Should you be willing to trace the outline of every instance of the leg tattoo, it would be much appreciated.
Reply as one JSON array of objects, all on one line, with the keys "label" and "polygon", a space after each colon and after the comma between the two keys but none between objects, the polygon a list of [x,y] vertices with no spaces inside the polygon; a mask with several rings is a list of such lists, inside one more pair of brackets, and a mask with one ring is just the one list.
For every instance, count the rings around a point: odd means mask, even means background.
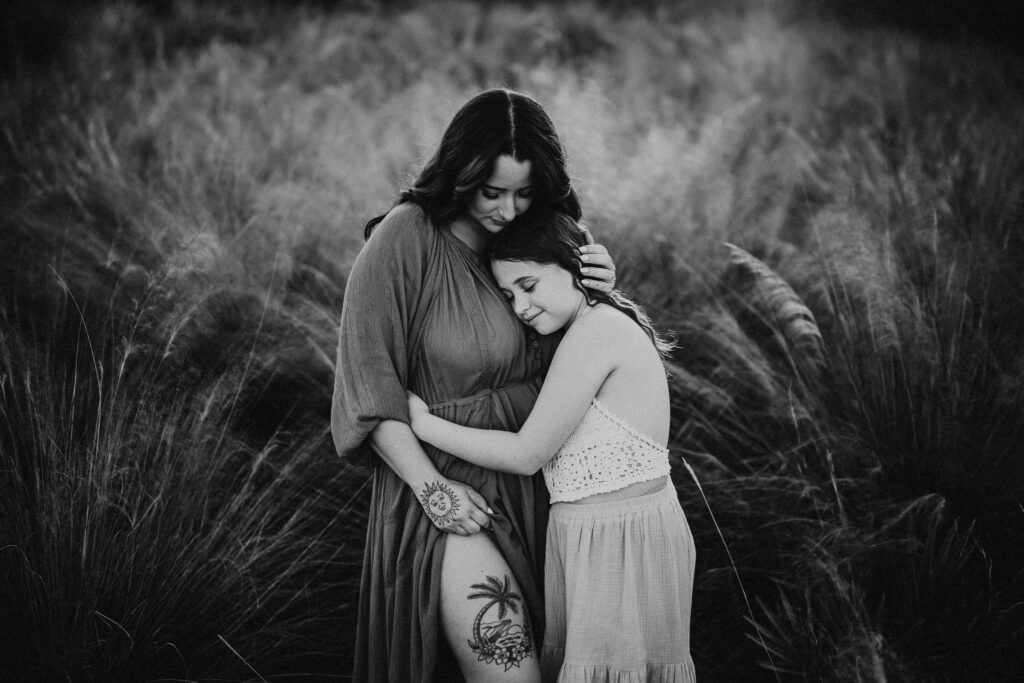
[{"label": "leg tattoo", "polygon": [[[468,599],[482,599],[487,601],[476,617],[473,626],[473,640],[467,641],[472,651],[478,654],[478,660],[503,666],[505,671],[519,666],[521,661],[532,655],[533,646],[528,613],[524,605],[520,606],[522,599],[520,595],[510,590],[510,578],[506,575],[503,582],[492,576],[487,576],[485,582],[471,585],[477,592],[469,594]],[[523,626],[512,624],[511,619],[505,618],[508,613],[519,614],[522,608]],[[491,621],[485,621],[489,614]]]}]

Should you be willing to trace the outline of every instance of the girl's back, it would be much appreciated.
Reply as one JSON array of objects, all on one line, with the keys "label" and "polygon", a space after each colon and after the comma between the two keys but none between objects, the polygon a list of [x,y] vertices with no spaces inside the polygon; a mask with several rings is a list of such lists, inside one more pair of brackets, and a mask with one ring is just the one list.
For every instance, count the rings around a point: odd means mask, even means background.
[{"label": "girl's back", "polygon": [[[661,474],[667,467],[664,454],[650,453],[648,441],[662,448],[666,446],[669,428],[669,400],[665,371],[657,350],[644,330],[620,310],[605,304],[598,304],[587,311],[567,332],[563,348],[576,350],[579,355],[571,364],[555,363],[551,373],[577,372],[582,376],[597,368],[584,367],[592,357],[596,365],[604,365],[607,373],[593,397],[601,406],[591,404],[577,428],[544,470],[551,486],[557,480],[565,484],[580,475],[589,480],[589,474],[580,469],[593,467],[606,473],[621,470],[622,476],[629,469],[634,476],[639,465],[642,470],[652,467],[656,478],[643,479],[608,492],[588,487],[573,495],[588,494],[575,499],[552,492],[552,499],[581,504],[606,502],[642,496],[667,485],[667,477]],[[611,462],[622,458],[617,448],[595,443],[591,429],[618,442],[625,437],[654,460],[640,459],[648,464]],[[549,375],[557,386],[567,378]],[[608,461],[600,463],[592,462],[593,455]],[[587,456],[580,462],[581,448],[586,450]],[[592,353],[579,353],[588,348]]]},{"label": "girl's back", "polygon": [[622,312],[607,304],[597,304],[587,315],[615,351],[617,363],[597,392],[596,398],[613,414],[637,431],[664,447],[667,443],[670,411],[666,375],[660,356],[644,330]]}]

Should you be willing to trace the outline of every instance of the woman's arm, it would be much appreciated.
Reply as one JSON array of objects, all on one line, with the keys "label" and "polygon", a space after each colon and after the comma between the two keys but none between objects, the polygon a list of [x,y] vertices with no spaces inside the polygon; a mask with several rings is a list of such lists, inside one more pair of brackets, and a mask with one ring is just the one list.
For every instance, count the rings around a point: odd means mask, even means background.
[{"label": "woman's arm", "polygon": [[408,425],[396,420],[385,420],[374,429],[370,437],[372,446],[384,462],[413,490],[425,512],[434,525],[443,531],[465,535],[474,534],[490,524],[488,515],[491,511],[486,502],[474,489],[444,477],[438,472],[424,452],[421,445]]},{"label": "woman's arm", "polygon": [[599,311],[579,319],[569,330],[557,350],[539,396],[526,422],[518,432],[477,429],[454,424],[430,414],[425,404],[414,395],[409,398],[411,426],[416,436],[440,449],[482,467],[519,474],[534,474],[550,459],[580,421],[606,378],[616,369],[618,362],[616,349],[620,347],[618,326],[608,324],[608,319]]},{"label": "woman's arm", "polygon": [[356,259],[348,279],[342,311],[331,416],[332,433],[339,455],[367,462],[376,454],[409,486],[437,528],[456,533],[474,533],[487,524],[486,503],[474,490],[440,476],[409,428],[405,391],[409,381],[408,330],[420,299],[425,296],[424,285],[433,240],[440,239],[419,207],[407,205],[394,208],[380,223]]}]

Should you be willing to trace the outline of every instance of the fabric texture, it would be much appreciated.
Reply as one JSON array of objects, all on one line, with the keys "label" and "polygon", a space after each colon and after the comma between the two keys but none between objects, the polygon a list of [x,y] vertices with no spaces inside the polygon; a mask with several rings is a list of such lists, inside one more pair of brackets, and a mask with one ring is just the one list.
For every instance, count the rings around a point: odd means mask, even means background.
[{"label": "fabric texture", "polygon": [[673,486],[668,485],[652,493],[624,500],[587,504],[558,503],[552,506],[549,516],[545,572],[547,626],[542,649],[543,680],[573,683],[615,682],[692,683],[696,676],[689,648],[692,589],[696,554],[692,536]]},{"label": "fabric texture", "polygon": [[543,472],[551,502],[575,501],[591,495],[615,491],[631,484],[666,476],[671,472],[667,448],[653,441],[611,413],[595,397],[580,422],[550,461],[544,465]]},{"label": "fabric texture", "polygon": [[[332,432],[339,455],[374,467],[356,630],[354,681],[458,681],[461,677],[442,633],[439,608],[440,574],[446,536],[430,523],[410,488],[373,454],[365,441],[375,426],[385,418],[408,422],[406,387],[417,393],[444,419],[478,428],[516,430],[525,421],[539,392],[540,376],[552,356],[553,339],[529,339],[476,254],[447,229],[433,227],[418,206],[400,204],[377,226],[355,261],[346,288],[342,314],[332,416]],[[426,452],[442,475],[476,488],[494,511],[491,536],[519,584],[536,634],[543,633],[542,570],[548,497],[541,476],[523,477],[479,468],[424,444]]]}]

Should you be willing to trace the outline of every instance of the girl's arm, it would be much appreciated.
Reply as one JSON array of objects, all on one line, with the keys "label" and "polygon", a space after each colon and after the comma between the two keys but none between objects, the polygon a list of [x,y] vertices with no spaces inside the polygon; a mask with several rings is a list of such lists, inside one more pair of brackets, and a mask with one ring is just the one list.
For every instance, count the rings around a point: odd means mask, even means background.
[{"label": "girl's arm", "polygon": [[381,458],[413,491],[428,517],[436,527],[444,531],[461,535],[471,535],[490,525],[488,515],[491,511],[483,497],[475,490],[441,475],[424,452],[420,443],[406,424],[396,420],[385,420],[378,424],[369,437],[374,449]]},{"label": "girl's arm", "polygon": [[593,312],[574,322],[559,345],[537,400],[526,422],[518,432],[477,429],[454,424],[430,414],[425,403],[414,395],[410,396],[411,429],[421,439],[444,451],[482,467],[517,474],[534,474],[551,458],[580,421],[605,380],[617,367],[616,349],[623,346],[617,338],[622,332],[601,313]]}]

